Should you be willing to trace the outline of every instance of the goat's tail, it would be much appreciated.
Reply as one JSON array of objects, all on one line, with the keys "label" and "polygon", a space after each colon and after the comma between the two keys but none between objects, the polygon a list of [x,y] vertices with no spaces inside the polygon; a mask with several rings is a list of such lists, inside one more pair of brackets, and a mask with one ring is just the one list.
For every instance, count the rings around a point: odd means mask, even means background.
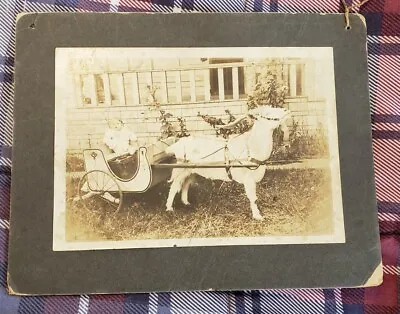
[{"label": "goat's tail", "polygon": [[177,159],[180,159],[185,160],[186,158],[186,150],[187,150],[189,146],[188,145],[190,140],[191,139],[187,137],[179,139],[176,143],[175,143],[169,146],[165,149],[165,152],[169,154],[174,154]]},{"label": "goat's tail", "polygon": [[179,180],[181,185],[182,185],[186,178],[190,176],[192,173],[189,169],[181,168],[176,168],[172,170],[171,176],[169,180],[166,181],[169,183],[171,183],[175,181],[175,180]]}]

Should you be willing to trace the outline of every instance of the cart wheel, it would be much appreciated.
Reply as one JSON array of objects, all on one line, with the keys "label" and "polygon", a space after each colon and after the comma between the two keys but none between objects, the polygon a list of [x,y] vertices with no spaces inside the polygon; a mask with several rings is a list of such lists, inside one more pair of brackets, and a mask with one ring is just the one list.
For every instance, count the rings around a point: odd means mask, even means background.
[{"label": "cart wheel", "polygon": [[78,190],[79,198],[83,205],[89,210],[100,210],[104,208],[110,207],[115,214],[121,209],[123,201],[123,193],[116,179],[112,175],[100,170],[93,170],[84,174],[79,183]]}]

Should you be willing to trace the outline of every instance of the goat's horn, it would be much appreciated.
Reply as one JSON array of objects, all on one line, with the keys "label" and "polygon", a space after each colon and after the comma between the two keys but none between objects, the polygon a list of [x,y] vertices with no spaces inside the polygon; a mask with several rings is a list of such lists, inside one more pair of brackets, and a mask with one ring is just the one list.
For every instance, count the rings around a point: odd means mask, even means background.
[{"label": "goat's horn", "polygon": [[216,126],[216,129],[230,129],[234,127],[248,117],[247,113],[246,115],[244,115],[238,118],[234,121],[225,125],[220,125]]}]

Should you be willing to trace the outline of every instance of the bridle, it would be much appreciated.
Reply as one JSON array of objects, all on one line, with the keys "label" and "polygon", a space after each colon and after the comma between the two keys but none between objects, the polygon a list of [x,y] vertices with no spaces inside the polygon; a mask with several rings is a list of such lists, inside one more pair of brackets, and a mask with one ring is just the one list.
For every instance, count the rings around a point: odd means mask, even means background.
[{"label": "bridle", "polygon": [[[273,150],[271,154],[268,159],[264,160],[259,160],[250,156],[250,154],[248,146],[247,147],[247,153],[249,161],[256,164],[257,166],[257,168],[262,165],[266,165],[268,160],[273,156],[275,155],[277,150]],[[261,115],[260,118],[265,119],[271,121],[279,121],[278,127],[289,118],[290,114],[289,110],[283,117],[277,118],[266,117]],[[285,141],[283,141],[283,143],[279,146],[278,150],[282,147],[286,146]]]}]

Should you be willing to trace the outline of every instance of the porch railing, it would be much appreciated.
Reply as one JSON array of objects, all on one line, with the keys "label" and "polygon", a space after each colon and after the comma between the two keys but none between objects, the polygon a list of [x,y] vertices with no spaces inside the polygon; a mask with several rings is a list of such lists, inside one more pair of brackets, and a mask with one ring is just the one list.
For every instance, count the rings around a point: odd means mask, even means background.
[{"label": "porch railing", "polygon": [[[74,82],[78,107],[124,106],[139,105],[144,105],[148,103],[149,94],[146,86],[157,87],[156,98],[162,103],[191,103],[245,99],[255,84],[257,68],[265,64],[239,62],[235,63],[201,65],[188,68],[177,68],[131,71],[109,71],[105,72],[83,71],[74,74]],[[297,62],[287,62],[282,64],[281,79],[289,88],[289,97],[302,96],[304,87],[304,65]]]}]

